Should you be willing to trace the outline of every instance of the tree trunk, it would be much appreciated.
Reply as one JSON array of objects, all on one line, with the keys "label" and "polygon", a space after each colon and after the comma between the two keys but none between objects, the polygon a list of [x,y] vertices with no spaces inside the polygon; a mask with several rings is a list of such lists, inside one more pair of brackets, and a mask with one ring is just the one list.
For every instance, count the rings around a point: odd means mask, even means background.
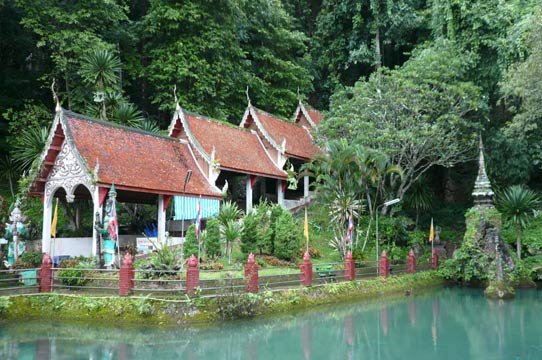
[{"label": "tree trunk", "polygon": [[520,260],[521,258],[521,229],[519,224],[516,224],[516,237],[517,255]]}]

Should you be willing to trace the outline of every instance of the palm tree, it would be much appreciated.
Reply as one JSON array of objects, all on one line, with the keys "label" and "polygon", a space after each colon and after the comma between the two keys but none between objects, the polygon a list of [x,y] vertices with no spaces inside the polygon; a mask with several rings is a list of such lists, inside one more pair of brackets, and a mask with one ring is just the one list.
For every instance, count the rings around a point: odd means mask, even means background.
[{"label": "palm tree", "polygon": [[416,182],[414,182],[408,191],[405,195],[405,204],[408,208],[416,210],[416,214],[415,227],[417,228],[419,220],[420,211],[426,211],[432,208],[433,193],[429,188],[427,183],[424,177],[420,177]]},{"label": "palm tree", "polygon": [[510,187],[509,187],[497,197],[497,207],[504,217],[507,222],[515,227],[517,252],[518,257],[521,258],[521,232],[528,224],[534,215],[534,211],[538,208],[540,200],[537,194],[533,191],[521,185],[515,185]]},{"label": "palm tree", "polygon": [[14,146],[12,150],[12,158],[15,164],[23,171],[28,171],[39,158],[46,144],[48,136],[48,132],[47,128],[27,128],[22,131],[20,138]]},{"label": "palm tree", "polygon": [[226,244],[226,252],[228,256],[228,264],[231,264],[231,260],[233,244],[239,239],[241,232],[241,226],[238,222],[233,220],[229,220],[222,229],[222,234],[225,240]]},{"label": "palm tree", "polygon": [[100,103],[100,116],[103,120],[107,119],[106,104],[106,98],[112,95],[109,93],[120,93],[119,89],[116,88],[120,78],[121,64],[119,57],[108,50],[92,50],[81,65],[80,74],[84,81],[95,89],[95,102]]},{"label": "palm tree", "polygon": [[18,176],[17,166],[16,165],[8,154],[7,154],[0,158],[0,179],[6,181],[9,185],[10,191],[13,199],[14,197],[15,199],[14,183]]},{"label": "palm tree", "polygon": [[225,240],[225,253],[228,257],[228,263],[231,264],[231,255],[234,242],[239,238],[241,230],[238,220],[242,217],[243,213],[238,207],[236,203],[230,201],[226,201],[221,205],[217,219],[219,223],[221,237]]},{"label": "palm tree", "polygon": [[145,120],[140,110],[136,108],[134,104],[127,102],[121,101],[114,109],[110,119],[120,124],[125,125],[136,127],[141,123],[143,123]]}]

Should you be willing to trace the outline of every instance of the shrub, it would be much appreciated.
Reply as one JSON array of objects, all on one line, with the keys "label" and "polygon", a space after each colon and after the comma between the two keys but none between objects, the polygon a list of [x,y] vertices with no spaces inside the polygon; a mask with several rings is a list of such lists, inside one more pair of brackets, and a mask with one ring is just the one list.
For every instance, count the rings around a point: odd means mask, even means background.
[{"label": "shrub", "polygon": [[207,223],[205,233],[205,237],[204,242],[206,255],[210,258],[216,258],[221,255],[220,238],[220,224],[218,220],[214,218],[207,220]]},{"label": "shrub", "polygon": [[[309,254],[311,258],[319,258],[321,257],[321,253],[319,249],[315,248],[309,246],[308,251],[309,249]],[[304,256],[305,252],[307,249],[306,247],[302,247],[299,251],[298,254],[301,259]]]},{"label": "shrub", "polygon": [[258,227],[259,227],[258,217],[256,211],[248,212],[243,221],[243,228],[241,232],[241,250],[244,254],[255,253],[258,249],[258,242],[260,244]]},{"label": "shrub", "polygon": [[36,268],[40,266],[42,262],[42,253],[35,251],[25,251],[20,257],[18,260],[18,264],[16,264],[17,269],[18,268],[24,268],[29,269]]},{"label": "shrub", "polygon": [[[264,256],[261,259],[264,261],[263,262],[271,266],[282,267],[286,267],[295,265],[287,261],[279,259],[273,256]],[[260,259],[260,258],[256,258],[259,259]]]},{"label": "shrub", "polygon": [[252,317],[256,314],[259,307],[260,299],[259,295],[250,293],[244,293],[226,290],[226,293],[221,294],[216,299],[216,312],[220,318],[226,320]]},{"label": "shrub", "polygon": [[11,304],[9,297],[5,296],[0,296],[0,315],[1,315],[6,312],[9,308]]},{"label": "shrub", "polygon": [[301,226],[297,224],[289,212],[282,212],[277,219],[275,226],[275,256],[284,260],[293,260],[297,254],[302,237]]},{"label": "shrub", "polygon": [[191,224],[188,228],[186,232],[184,246],[184,257],[187,258],[191,256],[193,253],[196,257],[198,254],[198,245],[196,236],[195,231],[195,224]]},{"label": "shrub", "polygon": [[89,280],[89,271],[82,270],[93,267],[93,262],[92,264],[87,261],[83,258],[78,259],[62,260],[60,266],[63,270],[58,270],[58,276],[61,280],[61,284],[68,286],[83,286],[87,284]]},{"label": "shrub", "polygon": [[212,270],[216,271],[225,269],[224,268],[224,266],[222,263],[216,262],[213,262],[209,263],[204,263],[200,264],[200,269],[203,270]]}]

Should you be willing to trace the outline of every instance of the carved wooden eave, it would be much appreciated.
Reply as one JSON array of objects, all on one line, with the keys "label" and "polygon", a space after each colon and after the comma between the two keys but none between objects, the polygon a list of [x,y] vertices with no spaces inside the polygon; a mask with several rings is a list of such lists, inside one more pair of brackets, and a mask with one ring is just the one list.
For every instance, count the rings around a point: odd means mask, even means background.
[{"label": "carved wooden eave", "polygon": [[46,145],[40,157],[40,163],[37,169],[38,177],[32,185],[31,192],[35,194],[43,194],[46,199],[50,199],[58,188],[63,188],[66,193],[66,198],[67,202],[73,202],[75,196],[74,192],[79,185],[84,185],[93,195],[98,179],[99,165],[92,171],[88,166],[85,160],[79,153],[76,148],[64,115],[64,109],[58,108],[56,112],[54,121],[47,139]]},{"label": "carved wooden eave", "polygon": [[249,115],[251,118],[262,137],[277,151],[277,159],[273,160],[279,169],[283,169],[285,162],[286,164],[287,158],[285,155],[285,139],[283,139],[283,142],[280,146],[265,128],[259,118],[253,106],[249,103],[239,126],[243,128],[247,128],[250,124],[248,123]]},{"label": "carved wooden eave", "polygon": [[298,104],[298,106],[294,114],[294,121],[295,123],[299,122],[299,119],[300,113],[305,117],[312,128],[316,127],[316,125],[306,108],[300,100]]},{"label": "carved wooden eave", "polygon": [[184,109],[182,109],[177,103],[175,112],[168,129],[168,136],[176,137],[183,129],[190,145],[189,147],[195,160],[193,149],[199,154],[208,165],[209,173],[206,175],[196,160],[199,169],[208,181],[210,185],[220,190],[216,187],[215,183],[220,173],[220,163],[214,158],[214,154],[207,153],[204,148],[194,135],[186,118]]}]

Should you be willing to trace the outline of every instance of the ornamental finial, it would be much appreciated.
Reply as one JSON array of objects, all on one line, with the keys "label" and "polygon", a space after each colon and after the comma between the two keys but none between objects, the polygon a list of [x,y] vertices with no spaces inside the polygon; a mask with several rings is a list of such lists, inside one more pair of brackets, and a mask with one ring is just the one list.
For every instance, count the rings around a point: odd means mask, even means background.
[{"label": "ornamental finial", "polygon": [[178,98],[176,92],[176,85],[174,85],[173,94],[174,92],[174,99],[175,103],[176,111],[179,112],[181,111],[181,107],[180,107]]},{"label": "ornamental finial", "polygon": [[300,88],[298,85],[297,90],[297,96],[299,103],[301,103]]},{"label": "ornamental finial", "polygon": [[51,85],[51,89],[53,97],[53,99],[55,103],[55,112],[60,112],[61,110],[60,102],[55,90],[55,80],[54,77]]},{"label": "ornamental finial", "polygon": [[251,106],[251,100],[249,94],[249,87],[247,84],[246,91],[246,99],[247,97],[248,106]]}]

